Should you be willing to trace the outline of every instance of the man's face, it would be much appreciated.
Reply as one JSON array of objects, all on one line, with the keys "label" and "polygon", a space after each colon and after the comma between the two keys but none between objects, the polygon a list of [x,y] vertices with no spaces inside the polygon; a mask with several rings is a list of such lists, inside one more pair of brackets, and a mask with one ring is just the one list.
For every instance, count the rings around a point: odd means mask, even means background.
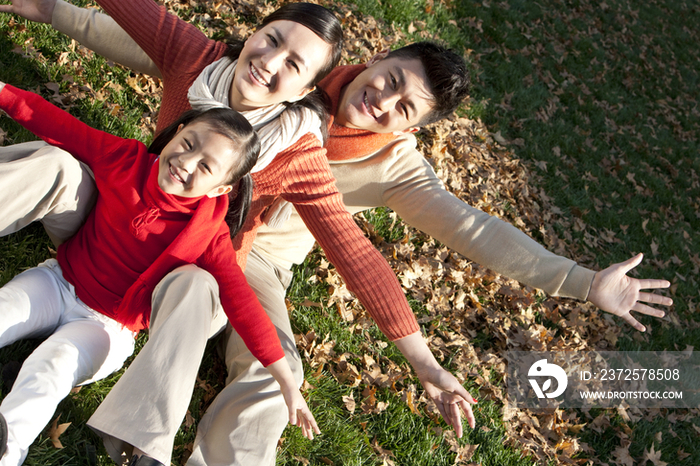
[{"label": "man's face", "polygon": [[432,96],[427,86],[425,72],[419,59],[387,58],[381,59],[386,55],[379,54],[367,63],[367,69],[355,78],[343,91],[335,120],[337,124],[351,128],[367,130],[378,133],[396,133],[417,131],[420,121],[432,110]]}]

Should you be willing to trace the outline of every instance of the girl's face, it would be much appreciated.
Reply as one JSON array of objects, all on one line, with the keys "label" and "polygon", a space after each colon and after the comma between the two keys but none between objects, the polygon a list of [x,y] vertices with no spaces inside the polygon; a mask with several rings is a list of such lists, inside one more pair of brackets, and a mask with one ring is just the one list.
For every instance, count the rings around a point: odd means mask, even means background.
[{"label": "girl's face", "polygon": [[212,130],[208,124],[200,121],[179,127],[176,136],[162,149],[159,162],[158,184],[163,191],[168,194],[191,198],[205,196],[214,197],[231,192],[232,186],[226,183],[229,179],[232,167],[237,163],[239,155],[232,140]]},{"label": "girl's face", "polygon": [[272,22],[260,29],[246,41],[239,58],[230,92],[230,106],[239,111],[250,110],[283,102],[293,102],[299,100],[314,89],[308,86],[326,62],[331,52],[331,46],[309,29],[293,21],[281,20]]}]

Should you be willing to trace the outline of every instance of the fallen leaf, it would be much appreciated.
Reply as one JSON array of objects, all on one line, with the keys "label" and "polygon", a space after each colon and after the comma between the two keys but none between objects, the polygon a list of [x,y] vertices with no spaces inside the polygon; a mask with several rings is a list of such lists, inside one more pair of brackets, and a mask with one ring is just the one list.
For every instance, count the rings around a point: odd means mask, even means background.
[{"label": "fallen leaf", "polygon": [[625,447],[620,446],[616,448],[613,452],[613,456],[617,464],[625,466],[634,466],[635,462],[634,458],[630,456],[628,448],[629,448],[629,445]]},{"label": "fallen leaf", "polygon": [[642,462],[645,463],[650,460],[655,466],[667,466],[668,462],[661,461],[661,451],[655,451],[653,443],[649,452],[645,447],[644,453],[642,458]]},{"label": "fallen leaf", "polygon": [[343,396],[342,399],[345,407],[350,413],[354,412],[356,407],[356,403],[354,399],[354,396],[352,394],[349,396]]},{"label": "fallen leaf", "polygon": [[53,421],[48,431],[48,435],[55,448],[62,449],[63,447],[59,439],[60,435],[62,435],[71,424],[69,421],[69,423],[57,424],[60,417],[60,413]]}]

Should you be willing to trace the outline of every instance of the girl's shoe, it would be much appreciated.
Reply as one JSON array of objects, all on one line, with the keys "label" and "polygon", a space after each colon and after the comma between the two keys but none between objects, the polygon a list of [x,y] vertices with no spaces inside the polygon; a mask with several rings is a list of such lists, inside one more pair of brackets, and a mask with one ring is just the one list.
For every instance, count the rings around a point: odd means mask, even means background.
[{"label": "girl's shoe", "polygon": [[5,453],[7,448],[8,434],[8,430],[6,421],[3,415],[0,412],[0,459]]},{"label": "girl's shoe", "polygon": [[134,455],[130,462],[130,466],[164,466],[162,463],[152,458],[145,455],[138,456]]}]

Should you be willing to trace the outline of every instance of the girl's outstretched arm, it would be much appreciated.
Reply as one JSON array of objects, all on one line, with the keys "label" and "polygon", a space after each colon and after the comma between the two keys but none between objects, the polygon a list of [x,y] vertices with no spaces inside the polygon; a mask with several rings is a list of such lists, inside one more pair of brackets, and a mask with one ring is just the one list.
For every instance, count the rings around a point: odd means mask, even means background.
[{"label": "girl's outstretched arm", "polygon": [[[125,140],[105,132],[95,129],[80,121],[69,113],[57,107],[33,92],[25,91],[8,84],[0,83],[0,109],[4,110],[10,118],[48,143],[63,149],[95,170],[97,166],[96,161],[104,162],[111,154],[123,147]],[[136,140],[127,141],[135,146],[130,148],[136,153],[138,145],[144,146]],[[94,150],[97,146],[101,150]]]},{"label": "girl's outstretched arm", "polygon": [[320,430],[313,415],[299,390],[296,386],[295,380],[290,367],[285,358],[283,358],[266,367],[281,386],[281,390],[288,408],[290,425],[291,424],[301,427],[304,436],[310,439],[314,439],[314,434],[320,434]]}]

